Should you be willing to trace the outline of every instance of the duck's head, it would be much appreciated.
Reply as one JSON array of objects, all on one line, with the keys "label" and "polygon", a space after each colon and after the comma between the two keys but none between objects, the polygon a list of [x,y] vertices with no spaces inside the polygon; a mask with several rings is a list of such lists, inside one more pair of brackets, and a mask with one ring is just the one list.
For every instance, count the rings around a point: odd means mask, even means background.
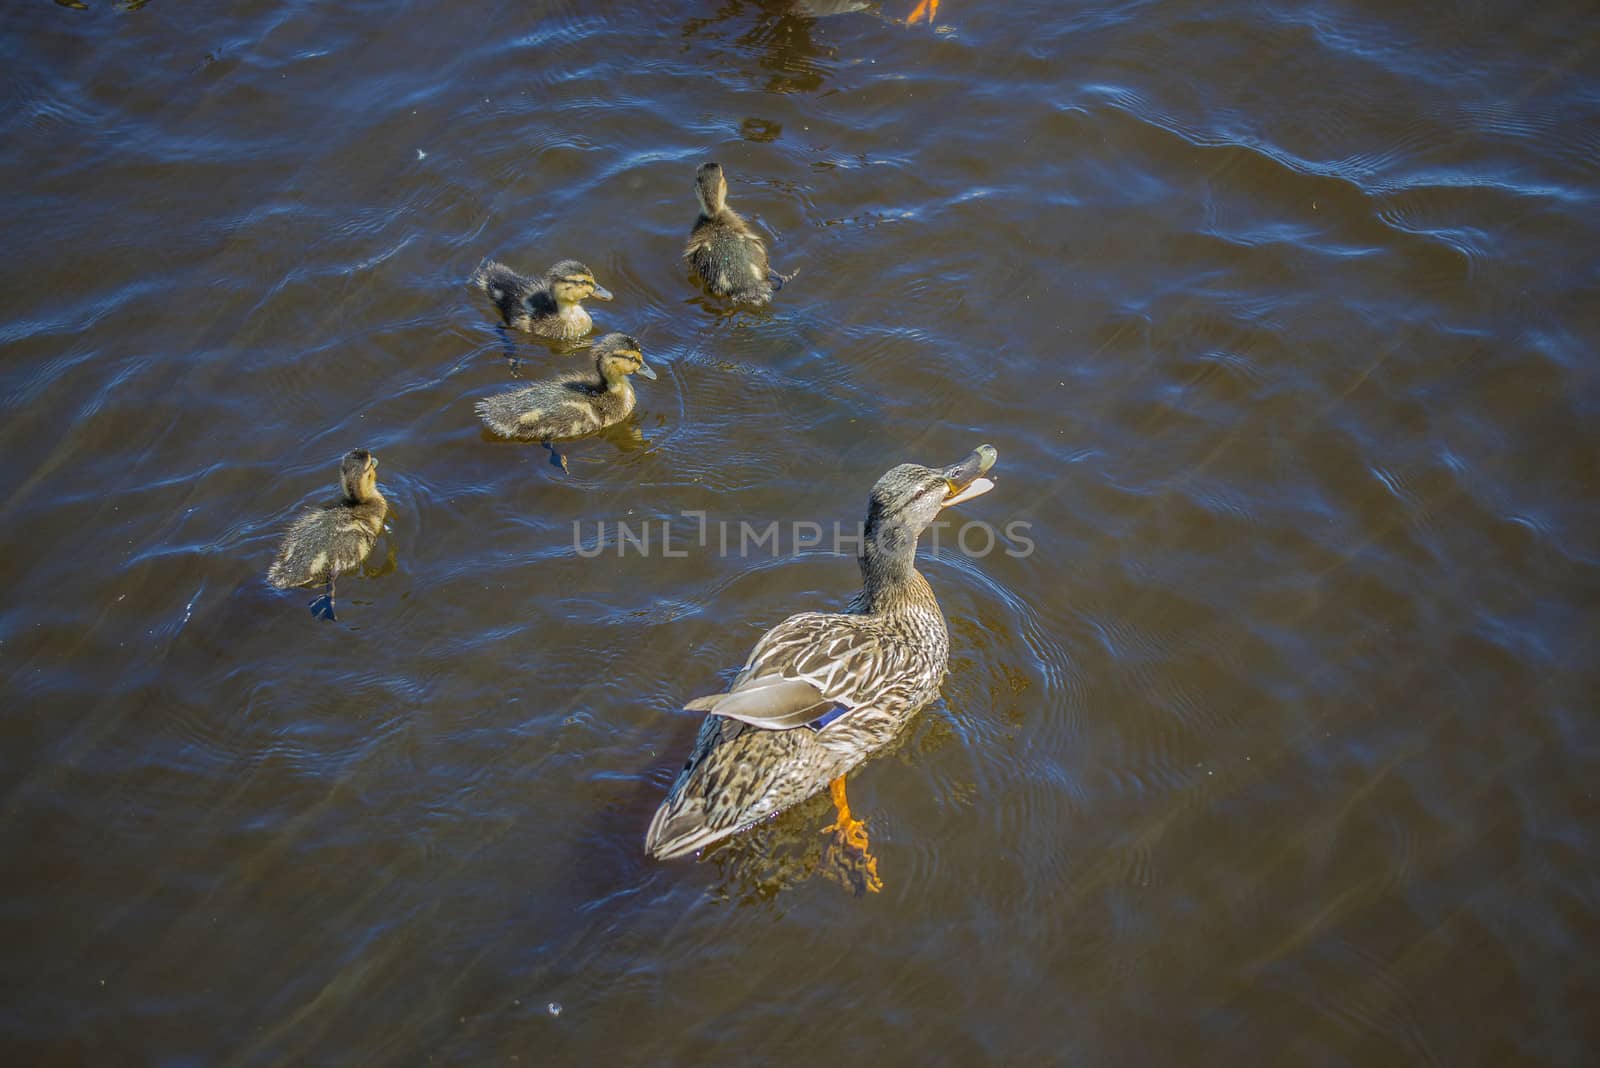
[{"label": "duck's head", "polygon": [[629,375],[638,373],[649,379],[656,379],[656,373],[645,363],[638,340],[622,333],[612,333],[604,336],[594,346],[597,370],[607,383],[619,384]]},{"label": "duck's head", "polygon": [[554,265],[546,274],[547,286],[557,303],[563,306],[578,303],[590,297],[608,302],[613,299],[613,294],[597,283],[592,271],[585,265],[575,260],[567,260]]},{"label": "duck's head", "polygon": [[347,499],[358,502],[369,499],[376,494],[378,460],[372,453],[365,449],[350,450],[342,459],[340,470],[340,486]]},{"label": "duck's head", "polygon": [[983,444],[961,461],[942,468],[932,468],[910,463],[899,464],[883,475],[871,490],[864,542],[863,557],[910,557],[922,532],[935,521],[944,508],[973,499],[992,489],[995,484],[985,476],[997,460],[998,452],[992,445]]},{"label": "duck's head", "polygon": [[707,216],[714,216],[725,207],[728,185],[724,172],[720,164],[716,162],[705,162],[698,168],[695,189],[702,213]]}]

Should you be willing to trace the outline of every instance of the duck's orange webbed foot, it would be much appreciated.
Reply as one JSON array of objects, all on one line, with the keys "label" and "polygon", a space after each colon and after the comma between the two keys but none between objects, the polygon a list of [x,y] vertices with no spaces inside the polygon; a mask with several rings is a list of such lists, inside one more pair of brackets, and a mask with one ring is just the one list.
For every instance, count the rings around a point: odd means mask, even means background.
[{"label": "duck's orange webbed foot", "polygon": [[839,776],[830,785],[830,794],[837,810],[836,821],[821,832],[835,836],[826,848],[825,867],[827,873],[855,891],[858,895],[864,892],[879,893],[884,885],[877,873],[877,860],[869,851],[869,843],[864,821],[852,818],[846,797],[844,776]]},{"label": "duck's orange webbed foot", "polygon": [[920,20],[925,19],[931,26],[939,8],[940,0],[919,0],[918,4],[905,21],[907,25],[914,25]]}]

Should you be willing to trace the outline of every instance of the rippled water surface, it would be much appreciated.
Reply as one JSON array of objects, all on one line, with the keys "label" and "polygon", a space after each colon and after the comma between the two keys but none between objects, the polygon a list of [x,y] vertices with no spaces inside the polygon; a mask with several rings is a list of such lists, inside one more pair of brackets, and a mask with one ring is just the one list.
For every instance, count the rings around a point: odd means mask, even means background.
[{"label": "rippled water surface", "polygon": [[[7,1064],[1593,1064],[1600,1053],[1597,610],[1600,606],[1600,27],[1592,5],[943,1],[933,25],[903,26],[911,0],[819,18],[779,1],[118,4],[14,2],[2,27],[0,384],[0,851],[0,1046]],[[857,588],[855,563],[829,545],[723,552],[694,543],[695,523],[857,523],[872,481],[897,461],[951,462],[983,440],[999,447],[999,486],[963,517],[1027,532],[979,558],[946,543],[922,558],[952,626],[944,696],[850,783],[886,885],[857,897],[829,876],[824,795],[691,862],[648,861],[641,838],[698,725],[679,705],[726,679],[761,631],[795,610],[837,607]],[[630,425],[568,446],[569,477],[538,448],[487,439],[471,403],[513,381],[582,365],[570,352],[503,333],[466,277],[486,253],[530,270],[577,256],[617,295],[595,320],[639,336],[657,370]],[[287,519],[331,491],[340,453],[360,445],[380,454],[392,528],[325,624],[262,579]],[[691,286],[677,256],[694,214],[693,167],[712,157],[792,281],[769,311],[732,313]],[[687,555],[579,555],[573,525],[649,521]]]}]

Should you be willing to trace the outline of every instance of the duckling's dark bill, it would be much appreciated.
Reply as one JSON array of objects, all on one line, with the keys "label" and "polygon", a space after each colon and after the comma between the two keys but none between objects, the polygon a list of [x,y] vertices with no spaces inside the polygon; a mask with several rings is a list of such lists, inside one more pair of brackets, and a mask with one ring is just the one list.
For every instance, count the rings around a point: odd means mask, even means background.
[{"label": "duckling's dark bill", "polygon": [[983,476],[993,467],[998,457],[997,449],[986,444],[981,446],[961,462],[947,469],[944,474],[950,490],[942,505],[946,507],[967,501],[986,493],[994,488],[994,482]]},{"label": "duckling's dark bill", "polygon": [[604,301],[611,301],[615,298],[610,291],[599,285],[595,284],[594,290],[592,296],[596,299]]},{"label": "duckling's dark bill", "polygon": [[657,374],[646,364],[641,362],[636,373],[641,375],[650,380],[657,380]]}]

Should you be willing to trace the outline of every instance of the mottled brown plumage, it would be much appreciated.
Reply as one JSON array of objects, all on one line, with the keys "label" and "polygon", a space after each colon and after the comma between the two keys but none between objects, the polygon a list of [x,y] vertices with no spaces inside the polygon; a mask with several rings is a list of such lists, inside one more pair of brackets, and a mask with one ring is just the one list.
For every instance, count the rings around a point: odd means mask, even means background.
[{"label": "mottled brown plumage", "polygon": [[728,184],[720,163],[706,162],[697,171],[695,190],[700,209],[683,255],[711,293],[740,303],[763,304],[769,301],[776,287],[763,240],[740,215],[726,204]]},{"label": "mottled brown plumage", "polygon": [[375,544],[387,512],[387,502],[377,489],[377,459],[366,449],[356,449],[342,457],[340,472],[341,499],[307,510],[296,519],[287,532],[267,575],[269,582],[280,589],[326,583],[327,593],[312,604],[315,613],[333,619],[333,586],[338,575],[361,564]]},{"label": "mottled brown plumage", "polygon": [[580,302],[591,297],[606,301],[613,300],[612,294],[598,284],[589,268],[576,260],[564,260],[550,268],[541,279],[525,276],[494,260],[485,259],[471,277],[473,284],[487,293],[500,311],[507,325],[539,336],[568,340],[583,338],[592,328],[592,318]]},{"label": "mottled brown plumage", "polygon": [[638,340],[620,333],[611,333],[600,339],[594,346],[595,366],[593,371],[571,372],[519,389],[494,395],[478,402],[474,408],[485,425],[500,436],[542,441],[579,437],[620,422],[632,412],[636,398],[629,377],[636,372],[654,380],[656,374],[644,362]]},{"label": "mottled brown plumage", "polygon": [[905,463],[887,472],[872,489],[860,561],[864,585],[843,613],[806,612],[790,617],[763,635],[728,692],[689,702],[686,708],[708,712],[688,761],[652,820],[645,842],[648,853],[664,859],[695,851],[813,795],[887,744],[910,718],[936,696],[948,663],[948,635],[944,617],[930,586],[914,566],[917,540],[943,507],[984,493],[993,484],[981,476],[995,463],[996,451],[986,444],[959,464],[938,470]]}]

